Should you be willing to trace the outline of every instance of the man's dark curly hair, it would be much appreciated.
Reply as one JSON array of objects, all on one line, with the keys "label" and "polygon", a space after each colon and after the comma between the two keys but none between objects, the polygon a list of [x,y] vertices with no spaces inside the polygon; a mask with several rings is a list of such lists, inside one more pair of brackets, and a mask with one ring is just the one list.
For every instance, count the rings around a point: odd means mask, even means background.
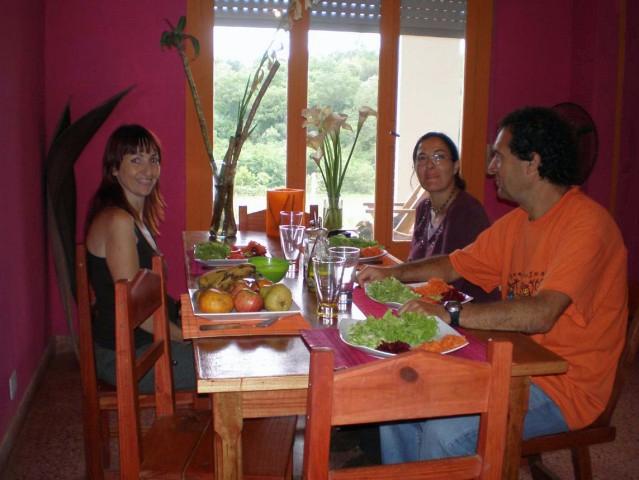
[{"label": "man's dark curly hair", "polygon": [[541,161],[538,171],[541,178],[545,178],[553,184],[567,186],[579,184],[579,175],[576,143],[572,128],[555,112],[549,108],[537,107],[526,107],[515,111],[503,118],[499,124],[498,129],[508,128],[512,136],[509,146],[513,154],[523,161],[531,161],[535,152],[539,154]]}]

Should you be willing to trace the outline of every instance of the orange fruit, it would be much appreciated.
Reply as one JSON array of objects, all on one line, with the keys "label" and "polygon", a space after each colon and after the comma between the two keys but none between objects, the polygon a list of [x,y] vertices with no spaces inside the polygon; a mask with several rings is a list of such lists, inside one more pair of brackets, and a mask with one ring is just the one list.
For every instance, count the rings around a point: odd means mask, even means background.
[{"label": "orange fruit", "polygon": [[198,305],[201,311],[205,313],[227,313],[232,311],[234,304],[231,294],[214,288],[211,288],[200,292],[198,296]]}]

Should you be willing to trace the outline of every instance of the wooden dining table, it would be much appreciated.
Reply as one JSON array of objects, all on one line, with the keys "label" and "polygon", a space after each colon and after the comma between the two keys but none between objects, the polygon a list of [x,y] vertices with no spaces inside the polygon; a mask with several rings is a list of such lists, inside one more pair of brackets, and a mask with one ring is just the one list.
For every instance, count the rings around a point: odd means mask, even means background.
[{"label": "wooden dining table", "polygon": [[[251,336],[198,338],[193,340],[198,392],[211,395],[214,436],[214,451],[215,479],[238,480],[242,478],[241,437],[243,419],[305,414],[310,354],[309,349],[299,335],[279,336]],[[514,332],[478,331],[473,329],[472,335],[481,340],[505,339],[513,343],[513,357],[506,448],[503,479],[517,479],[519,469],[524,418],[527,410],[530,376],[562,374],[567,370],[567,361],[539,345],[526,335]],[[335,323],[326,325],[317,319],[315,295],[307,290],[298,271],[289,273],[283,281],[292,290],[294,299],[313,328],[335,327]],[[197,273],[193,268],[193,245],[208,240],[208,231],[184,231],[183,236],[187,283],[190,289],[195,286]],[[273,256],[282,256],[278,239],[267,237],[264,232],[239,232],[235,243],[242,246],[252,240],[262,243]],[[390,255],[381,259],[382,263],[391,264],[399,261]],[[354,304],[351,312],[342,315],[362,316]]]}]

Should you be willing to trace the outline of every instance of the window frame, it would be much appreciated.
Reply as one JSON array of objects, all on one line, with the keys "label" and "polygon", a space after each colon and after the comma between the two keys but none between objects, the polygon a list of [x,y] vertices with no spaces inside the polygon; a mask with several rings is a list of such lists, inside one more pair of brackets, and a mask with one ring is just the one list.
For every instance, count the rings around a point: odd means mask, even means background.
[{"label": "window frame", "polygon": [[[396,0],[380,0],[380,39],[377,133],[374,234],[376,239],[398,258],[407,258],[411,242],[392,240],[392,213],[395,154],[395,138],[392,134],[396,127],[400,22],[400,2]],[[462,170],[469,193],[483,203],[486,165],[488,108],[493,7],[493,0],[468,0],[467,6],[464,96],[462,119]],[[304,10],[302,19],[293,23],[290,33],[290,46],[287,109],[287,187],[305,189],[306,163],[297,160],[306,157],[306,144],[301,111],[307,106],[308,72],[308,33],[310,25],[310,11]],[[209,229],[212,201],[212,180],[189,90],[185,87],[185,164],[187,188],[186,192],[186,229],[191,230]],[[199,88],[205,115],[209,124],[213,129],[213,45],[212,36],[214,21],[213,0],[187,0],[188,30],[200,40],[201,54],[192,64],[193,75]]]}]

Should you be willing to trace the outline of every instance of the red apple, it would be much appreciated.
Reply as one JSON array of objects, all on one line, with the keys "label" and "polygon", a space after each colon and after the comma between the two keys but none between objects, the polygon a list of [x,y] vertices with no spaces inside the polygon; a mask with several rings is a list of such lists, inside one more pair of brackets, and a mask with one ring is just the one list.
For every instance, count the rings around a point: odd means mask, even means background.
[{"label": "red apple", "polygon": [[244,288],[238,292],[235,296],[234,301],[234,305],[237,312],[253,312],[261,310],[263,308],[264,304],[262,297],[256,292],[248,288]]},{"label": "red apple", "polygon": [[249,288],[249,285],[247,281],[242,279],[243,280],[237,280],[233,285],[230,291],[232,297],[236,298],[235,297],[241,290]]}]

